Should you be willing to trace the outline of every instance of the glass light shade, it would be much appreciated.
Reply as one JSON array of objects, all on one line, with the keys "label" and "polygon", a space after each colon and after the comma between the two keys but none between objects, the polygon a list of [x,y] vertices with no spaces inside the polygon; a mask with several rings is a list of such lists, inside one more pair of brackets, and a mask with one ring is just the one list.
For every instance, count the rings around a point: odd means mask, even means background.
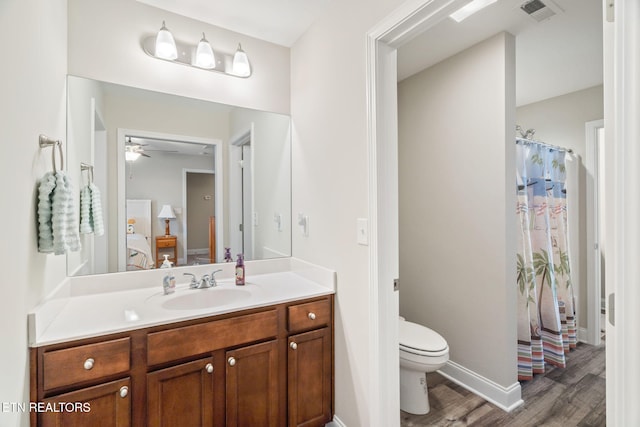
[{"label": "glass light shade", "polygon": [[240,43],[237,50],[234,55],[233,62],[233,74],[244,77],[249,76],[251,72],[248,57],[242,49]]},{"label": "glass light shade", "polygon": [[163,24],[156,37],[155,52],[155,56],[159,58],[170,60],[175,60],[177,57],[177,51],[175,42],[173,37],[170,31],[166,28],[164,20]]},{"label": "glass light shade", "polygon": [[215,60],[215,56],[211,46],[205,37],[203,32],[203,36],[197,46],[196,52],[195,65],[201,68],[210,69],[214,68],[216,64]]},{"label": "glass light shade", "polygon": [[125,152],[125,160],[131,162],[135,161],[139,158],[141,154],[138,152],[128,150],[126,151]]}]

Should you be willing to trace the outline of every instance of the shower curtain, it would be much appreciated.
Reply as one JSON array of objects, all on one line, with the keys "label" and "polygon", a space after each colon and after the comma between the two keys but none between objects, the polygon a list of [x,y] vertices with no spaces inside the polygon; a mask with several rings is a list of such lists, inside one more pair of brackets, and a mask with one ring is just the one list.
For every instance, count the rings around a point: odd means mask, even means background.
[{"label": "shower curtain", "polygon": [[518,380],[531,380],[534,373],[544,373],[546,363],[560,367],[566,367],[565,354],[576,346],[576,327],[573,288],[569,258],[566,190],[566,151],[527,140],[516,139],[517,165],[517,201],[516,212],[518,216],[517,280],[518,296]]}]

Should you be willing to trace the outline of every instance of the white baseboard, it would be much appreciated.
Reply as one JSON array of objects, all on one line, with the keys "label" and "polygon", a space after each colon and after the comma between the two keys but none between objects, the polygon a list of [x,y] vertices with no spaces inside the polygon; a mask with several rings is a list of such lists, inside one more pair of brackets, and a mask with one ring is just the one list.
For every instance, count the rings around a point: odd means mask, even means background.
[{"label": "white baseboard", "polygon": [[324,426],[326,427],[346,427],[346,423],[345,425],[338,417],[334,415],[334,416],[333,420],[329,423]]},{"label": "white baseboard", "polygon": [[587,328],[581,327],[579,327],[577,333],[577,340],[580,342],[588,343],[588,338]]},{"label": "white baseboard", "polygon": [[448,361],[446,365],[438,371],[443,376],[497,406],[507,412],[510,412],[522,404],[520,382],[516,382],[508,387],[504,387],[462,366],[452,361]]}]

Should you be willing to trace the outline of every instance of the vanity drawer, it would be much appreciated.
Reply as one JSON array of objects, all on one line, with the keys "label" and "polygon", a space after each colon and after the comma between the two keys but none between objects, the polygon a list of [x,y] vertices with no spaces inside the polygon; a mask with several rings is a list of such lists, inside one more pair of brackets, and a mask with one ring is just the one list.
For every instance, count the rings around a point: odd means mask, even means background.
[{"label": "vanity drawer", "polygon": [[43,384],[44,390],[48,390],[77,383],[98,379],[112,375],[127,372],[130,368],[130,337],[119,339],[46,352],[43,355]]},{"label": "vanity drawer", "polygon": [[331,317],[331,304],[329,298],[302,304],[293,305],[288,307],[288,330],[292,332],[324,326],[329,324]]},{"label": "vanity drawer", "polygon": [[277,313],[275,309],[262,312],[182,327],[151,333],[147,337],[147,365],[155,365],[196,355],[203,354],[219,349],[261,340],[276,336],[278,331]]}]

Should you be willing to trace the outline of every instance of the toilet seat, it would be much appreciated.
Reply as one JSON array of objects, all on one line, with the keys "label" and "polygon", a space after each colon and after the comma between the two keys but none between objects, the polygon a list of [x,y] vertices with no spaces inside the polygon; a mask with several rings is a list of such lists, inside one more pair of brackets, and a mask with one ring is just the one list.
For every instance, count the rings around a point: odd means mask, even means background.
[{"label": "toilet seat", "polygon": [[424,326],[411,322],[399,320],[399,346],[401,351],[421,356],[432,357],[438,357],[448,353],[448,346],[446,340],[438,333]]}]

